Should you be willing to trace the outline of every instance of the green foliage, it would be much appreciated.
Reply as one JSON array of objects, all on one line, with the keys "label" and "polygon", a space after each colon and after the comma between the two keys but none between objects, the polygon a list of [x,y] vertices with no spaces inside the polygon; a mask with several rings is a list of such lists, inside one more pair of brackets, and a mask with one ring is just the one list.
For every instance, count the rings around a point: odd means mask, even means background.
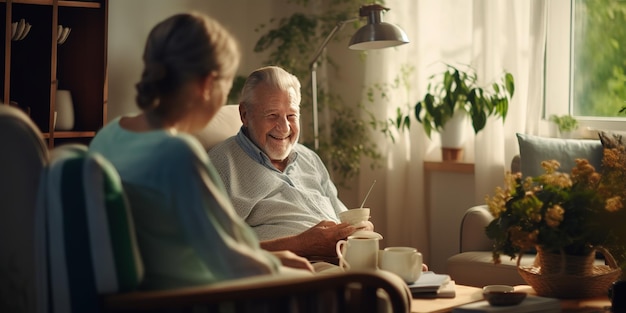
[{"label": "green foliage", "polygon": [[[278,65],[286,69],[301,79],[308,73],[307,62],[303,62],[303,57],[307,56],[314,47],[317,37],[318,20],[315,16],[302,13],[295,13],[291,16],[280,20],[275,29],[269,29],[265,35],[261,36],[255,45],[254,52],[259,52],[270,51],[269,59],[265,63]],[[270,23],[275,21],[273,18]]]},{"label": "green foliage", "polygon": [[362,144],[366,142],[361,136],[367,133],[367,124],[362,120],[356,117],[352,109],[344,107],[337,111],[337,117],[334,119],[330,143],[321,142],[320,147],[322,151],[327,151],[332,155],[331,162],[332,168],[344,175],[343,179],[349,179],[353,177],[357,174],[360,167],[360,160],[361,156],[372,159],[371,168],[378,166],[378,161],[382,157],[375,144]]},{"label": "green foliage", "polygon": [[578,120],[572,116],[570,115],[560,115],[562,116],[555,115],[551,115],[550,117],[550,121],[556,124],[558,128],[561,133],[576,130],[578,127]]},{"label": "green foliage", "polygon": [[241,91],[243,89],[243,85],[245,84],[246,77],[242,76],[236,76],[233,81],[233,84],[231,89],[227,98],[227,104],[238,104],[240,99]]},{"label": "green foliage", "polygon": [[573,84],[572,89],[574,105],[574,114],[581,116],[617,116],[616,112],[623,106],[626,99],[626,40],[626,2],[611,0],[575,0],[576,12],[585,12],[575,15],[574,28],[573,67]]},{"label": "green foliage", "polygon": [[[415,70],[414,66],[405,64],[400,67],[399,74],[390,82],[376,83],[370,86],[366,90],[368,104],[373,104],[379,98],[387,103],[392,101],[389,95],[396,92],[400,89],[408,96],[411,89],[411,79]],[[373,129],[381,131],[385,136],[389,138],[395,143],[395,130],[402,131],[410,129],[411,123],[410,113],[414,110],[410,103],[406,103],[406,105],[396,107],[396,116],[387,120],[379,120],[375,113],[368,110],[367,106],[361,105],[361,108],[368,114],[370,119],[369,123]]]},{"label": "green foliage", "polygon": [[504,123],[508,110],[509,102],[514,93],[514,79],[511,73],[505,71],[500,82],[491,83],[490,89],[477,86],[477,76],[474,70],[468,66],[466,70],[461,70],[451,65],[447,65],[447,69],[442,73],[431,76],[426,93],[422,100],[417,102],[415,108],[415,116],[418,122],[422,123],[426,134],[430,138],[432,132],[442,130],[445,124],[457,111],[462,110],[467,112],[471,119],[473,128],[476,134],[485,127],[488,116],[494,116],[501,117]]}]

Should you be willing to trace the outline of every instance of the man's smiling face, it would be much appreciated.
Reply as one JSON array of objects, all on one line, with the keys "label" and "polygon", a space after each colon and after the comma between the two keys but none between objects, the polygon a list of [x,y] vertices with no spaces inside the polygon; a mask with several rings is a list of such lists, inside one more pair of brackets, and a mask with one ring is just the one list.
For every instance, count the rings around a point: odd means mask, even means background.
[{"label": "man's smiling face", "polygon": [[299,104],[295,102],[295,91],[291,90],[287,91],[269,87],[265,85],[259,86],[255,92],[256,103],[250,105],[248,110],[244,109],[242,113],[243,123],[247,128],[249,138],[273,161],[282,161],[286,159],[299,139],[299,115],[300,113]]}]

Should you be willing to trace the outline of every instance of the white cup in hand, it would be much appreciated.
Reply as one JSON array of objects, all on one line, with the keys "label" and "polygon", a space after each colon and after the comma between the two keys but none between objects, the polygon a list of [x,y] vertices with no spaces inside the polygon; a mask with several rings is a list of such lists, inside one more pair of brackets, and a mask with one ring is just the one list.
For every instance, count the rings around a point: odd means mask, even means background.
[{"label": "white cup in hand", "polygon": [[380,237],[352,235],[347,238],[347,240],[339,240],[336,245],[336,251],[339,258],[339,264],[340,268],[346,271],[351,270],[377,270],[377,266]]},{"label": "white cup in hand", "polygon": [[357,209],[352,209],[339,213],[339,217],[341,222],[350,224],[355,225],[365,221],[368,221],[370,217],[370,208],[355,208]]},{"label": "white cup in hand", "polygon": [[410,247],[388,247],[379,252],[379,265],[380,269],[394,273],[401,277],[406,283],[410,284],[418,280],[421,275],[423,262],[422,255],[417,249]]}]

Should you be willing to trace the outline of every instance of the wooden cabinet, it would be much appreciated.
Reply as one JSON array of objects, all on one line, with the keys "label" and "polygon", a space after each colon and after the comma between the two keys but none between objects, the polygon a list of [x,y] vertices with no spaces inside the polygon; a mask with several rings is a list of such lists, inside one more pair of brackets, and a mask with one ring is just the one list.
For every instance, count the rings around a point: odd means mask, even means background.
[{"label": "wooden cabinet", "polygon": [[429,244],[430,250],[426,262],[430,269],[438,273],[447,273],[446,262],[448,258],[459,252],[460,242],[460,226],[463,215],[467,209],[475,205],[475,183],[474,164],[457,162],[426,162],[424,164],[424,191]]},{"label": "wooden cabinet", "polygon": [[[0,67],[0,99],[6,104],[14,102],[30,114],[31,118],[40,129],[50,148],[65,142],[88,142],[103,125],[106,120],[107,92],[107,34],[108,0],[86,1],[35,0],[0,0],[0,14],[3,18],[4,31],[0,35],[0,42],[4,42],[4,48],[0,52],[3,61]],[[69,130],[54,130],[57,90],[69,90],[72,96],[74,119],[73,127]],[[31,25],[30,32],[21,40],[12,39],[12,23],[22,20]],[[57,41],[59,25],[71,28],[67,39],[61,44]]]}]

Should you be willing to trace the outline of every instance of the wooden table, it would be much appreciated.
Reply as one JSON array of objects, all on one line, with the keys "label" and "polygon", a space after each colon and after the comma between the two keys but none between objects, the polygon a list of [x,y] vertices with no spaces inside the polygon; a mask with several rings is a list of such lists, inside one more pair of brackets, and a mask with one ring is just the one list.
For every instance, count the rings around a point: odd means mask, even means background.
[{"label": "wooden table", "polygon": [[[607,295],[593,298],[585,299],[565,299],[561,300],[561,304],[562,312],[595,312],[593,313],[602,312],[610,312],[611,303]],[[519,286],[515,286],[515,291],[522,291],[531,294],[536,295],[535,291],[530,286],[526,285],[521,285]]]},{"label": "wooden table", "polygon": [[460,285],[455,285],[456,294],[455,298],[445,298],[423,299],[412,299],[411,313],[426,313],[449,312],[454,308],[461,305],[469,303],[483,300],[482,288]]},{"label": "wooden table", "polygon": [[[465,304],[483,300],[482,292],[482,288],[473,287],[461,285],[456,285],[456,298],[412,299],[411,313],[430,313],[449,312],[456,307]],[[589,299],[565,299],[561,301],[562,312],[575,312],[579,313],[590,312],[610,312],[611,303],[607,295]],[[532,295],[536,294],[532,287],[525,285],[515,286],[515,291],[522,291]]]}]

